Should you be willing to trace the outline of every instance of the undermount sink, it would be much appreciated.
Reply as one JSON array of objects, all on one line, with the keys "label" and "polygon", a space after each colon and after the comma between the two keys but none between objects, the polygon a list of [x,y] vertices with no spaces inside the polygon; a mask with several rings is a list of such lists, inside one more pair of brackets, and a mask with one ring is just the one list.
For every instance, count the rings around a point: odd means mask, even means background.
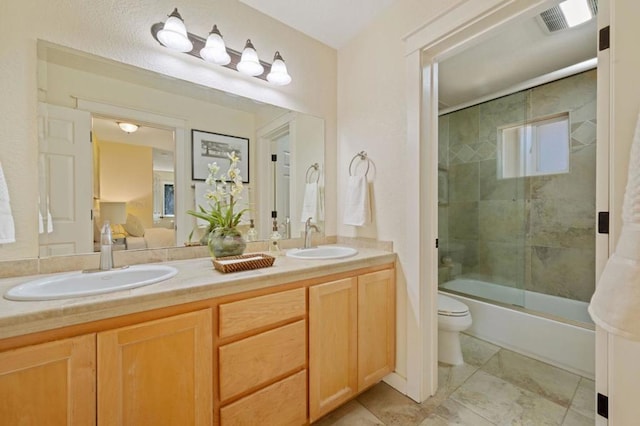
[{"label": "undermount sink", "polygon": [[100,294],[139,287],[159,282],[171,278],[177,274],[177,269],[171,266],[163,265],[135,265],[127,267],[105,271],[75,272],[36,279],[10,288],[4,295],[5,299],[20,301],[29,301],[63,299]]},{"label": "undermount sink", "polygon": [[289,257],[300,259],[321,260],[343,258],[353,256],[359,252],[355,249],[350,247],[332,246],[319,246],[310,248],[289,250],[286,255]]}]

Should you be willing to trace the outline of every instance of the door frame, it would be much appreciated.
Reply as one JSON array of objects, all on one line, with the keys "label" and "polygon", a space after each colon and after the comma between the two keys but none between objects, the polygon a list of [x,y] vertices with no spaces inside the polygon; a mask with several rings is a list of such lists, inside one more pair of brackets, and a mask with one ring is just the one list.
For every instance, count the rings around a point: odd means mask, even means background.
[{"label": "door frame", "polygon": [[[295,171],[296,142],[295,138],[296,130],[296,113],[289,112],[256,130],[257,140],[256,152],[257,162],[257,174],[260,176],[269,176],[269,182],[274,182],[273,169],[271,159],[271,142],[278,137],[286,133],[289,133],[290,162],[291,166],[290,172],[290,176],[295,176]],[[272,227],[272,221],[270,213],[274,204],[273,190],[269,191],[259,191],[256,195],[256,204],[253,216],[259,229],[259,235],[268,235]],[[290,192],[289,206],[295,206],[297,201],[296,195]],[[267,234],[264,234],[265,230],[269,230]],[[284,219],[279,216],[278,220]]]},{"label": "door frame", "polygon": [[90,112],[92,116],[97,115],[113,117],[120,117],[165,128],[174,132],[175,152],[175,182],[173,187],[177,190],[174,195],[174,211],[181,213],[175,215],[175,245],[180,246],[179,239],[186,237],[193,226],[191,217],[183,213],[194,206],[194,196],[187,183],[190,177],[191,164],[187,149],[188,132],[186,120],[105,103],[77,98],[77,109]]},{"label": "door frame", "polygon": [[[487,38],[498,28],[504,24],[529,17],[557,4],[560,0],[462,0],[439,17],[404,37],[407,104],[407,152],[409,192],[417,196],[408,198],[407,211],[420,211],[419,215],[407,216],[407,240],[414,249],[407,260],[407,282],[416,282],[413,292],[418,295],[419,311],[417,327],[408,327],[408,354],[407,395],[420,402],[437,392],[437,250],[435,242],[438,236],[437,182],[438,136],[438,62],[460,51],[467,45]],[[597,211],[609,211],[609,71],[610,67],[608,51],[598,53],[598,146],[596,204]],[[599,234],[596,240],[596,278],[600,274],[609,255],[610,245],[608,236]],[[609,0],[604,0],[599,8],[598,29],[609,25]],[[606,359],[596,359],[596,382],[606,383]],[[606,342],[596,336],[597,355],[606,354]],[[408,325],[415,321],[408,309]],[[598,392],[603,392],[597,383]]]}]

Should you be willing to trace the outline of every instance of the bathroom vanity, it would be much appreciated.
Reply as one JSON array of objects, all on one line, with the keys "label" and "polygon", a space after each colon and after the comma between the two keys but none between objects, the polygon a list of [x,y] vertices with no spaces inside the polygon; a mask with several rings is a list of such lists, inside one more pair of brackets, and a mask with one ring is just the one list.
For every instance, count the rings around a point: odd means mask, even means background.
[{"label": "bathroom vanity", "polygon": [[[210,258],[168,262],[180,272],[173,278],[150,286],[91,297],[37,302],[0,301],[0,417],[12,425],[28,419],[28,424],[118,425],[122,424],[251,425],[258,419],[265,425],[298,425],[311,423],[374,384],[395,369],[395,253],[362,248],[357,255],[346,259],[306,260],[278,257],[273,267],[224,275],[212,269]],[[25,278],[0,279],[2,293]]]}]

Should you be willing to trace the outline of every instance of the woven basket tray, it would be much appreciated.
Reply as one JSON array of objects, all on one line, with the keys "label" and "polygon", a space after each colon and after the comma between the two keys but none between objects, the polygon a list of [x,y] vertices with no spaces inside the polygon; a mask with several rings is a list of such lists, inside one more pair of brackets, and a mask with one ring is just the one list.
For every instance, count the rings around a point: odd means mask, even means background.
[{"label": "woven basket tray", "polygon": [[271,256],[261,253],[251,253],[253,254],[248,254],[236,256],[229,256],[220,258],[212,259],[213,264],[215,269],[223,273],[235,272],[240,271],[269,267],[273,265],[275,258]]}]

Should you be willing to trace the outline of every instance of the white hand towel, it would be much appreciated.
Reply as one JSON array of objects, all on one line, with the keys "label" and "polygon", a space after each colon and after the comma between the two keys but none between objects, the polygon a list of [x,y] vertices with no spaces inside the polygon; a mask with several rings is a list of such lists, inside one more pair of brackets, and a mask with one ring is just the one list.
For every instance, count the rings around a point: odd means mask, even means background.
[{"label": "white hand towel", "polygon": [[8,187],[4,175],[1,163],[0,165],[0,244],[12,243],[15,242],[15,231],[14,222],[11,210]]},{"label": "white hand towel", "polygon": [[318,200],[319,195],[318,190],[318,183],[313,182],[311,183],[306,183],[305,188],[302,210],[300,220],[301,222],[305,222],[310,217],[312,218],[312,222],[315,223],[321,218],[319,218],[318,205],[319,205]]},{"label": "white hand towel", "polygon": [[319,222],[323,222],[325,218],[324,207],[324,186],[323,186],[319,184],[318,187],[318,198],[317,196],[318,204],[318,220]]},{"label": "white hand towel", "polygon": [[[49,208],[49,204],[48,201],[46,206],[47,210],[47,233],[52,233],[53,231],[53,222],[51,213]],[[44,220],[40,207],[40,205],[38,210],[39,218],[39,233],[42,234],[44,233]],[[39,200],[39,205],[40,203],[40,198]]]},{"label": "white hand towel", "polygon": [[47,200],[47,233],[49,233],[49,234],[53,232],[53,221],[51,211],[49,207],[49,203]]},{"label": "white hand towel", "polygon": [[371,223],[371,210],[369,198],[369,190],[366,176],[361,175],[359,176],[349,176],[348,184],[346,192],[345,207],[343,220],[345,225],[362,226]]},{"label": "white hand towel", "polygon": [[[200,212],[199,205],[207,209],[209,208],[208,201],[205,197],[206,193],[211,187],[204,182],[195,182],[194,201],[194,210]],[[197,217],[196,222],[197,227],[202,228],[210,226],[208,222]]]}]

